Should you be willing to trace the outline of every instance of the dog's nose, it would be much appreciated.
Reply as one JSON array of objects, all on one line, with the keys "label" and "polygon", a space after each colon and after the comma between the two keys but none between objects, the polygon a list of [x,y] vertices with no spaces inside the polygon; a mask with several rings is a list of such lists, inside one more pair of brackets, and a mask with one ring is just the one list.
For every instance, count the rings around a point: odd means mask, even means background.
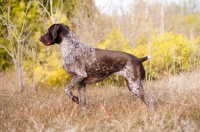
[{"label": "dog's nose", "polygon": [[39,41],[41,41],[41,37],[40,36]]}]

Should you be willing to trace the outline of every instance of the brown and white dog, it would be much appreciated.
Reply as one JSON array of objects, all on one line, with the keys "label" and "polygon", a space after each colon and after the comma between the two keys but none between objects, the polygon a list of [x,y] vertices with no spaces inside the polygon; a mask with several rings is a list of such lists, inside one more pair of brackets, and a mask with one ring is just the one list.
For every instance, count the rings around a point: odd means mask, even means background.
[{"label": "brown and white dog", "polygon": [[[104,79],[108,77],[113,74],[118,74],[123,76],[126,80],[129,90],[135,94],[138,97],[148,106],[152,109],[154,108],[154,100],[146,95],[143,86],[143,81],[145,77],[145,71],[142,62],[146,61],[150,57],[148,56],[142,58],[138,58],[130,54],[123,52],[108,50],[104,50],[91,47],[80,42],[75,38],[73,34],[67,26],[63,24],[53,24],[48,30],[48,32],[39,38],[42,43],[47,46],[55,44],[59,45],[62,51],[63,59],[63,67],[69,74],[72,78],[71,82],[65,87],[65,92],[69,97],[73,101],[81,104],[82,111],[86,109],[86,84],[90,84],[95,83]],[[74,86],[78,85],[78,90],[80,95],[80,99],[72,94],[71,90]]]}]

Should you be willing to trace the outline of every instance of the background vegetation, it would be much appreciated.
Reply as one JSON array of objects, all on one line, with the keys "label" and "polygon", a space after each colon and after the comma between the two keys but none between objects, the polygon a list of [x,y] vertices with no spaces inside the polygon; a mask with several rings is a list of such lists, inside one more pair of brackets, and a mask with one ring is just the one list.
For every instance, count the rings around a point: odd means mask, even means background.
[{"label": "background vegetation", "polygon": [[[200,119],[199,92],[200,85],[198,80],[199,76],[200,57],[199,53],[200,49],[200,21],[199,4],[197,0],[193,0],[188,3],[186,2],[179,4],[171,2],[167,4],[155,3],[149,3],[142,0],[135,0],[135,2],[127,7],[131,12],[127,12],[120,8],[122,14],[111,13],[112,15],[103,14],[96,7],[93,0],[13,0],[9,1],[1,0],[0,5],[0,89],[0,101],[4,103],[0,107],[0,131],[102,131],[199,131]],[[79,106],[72,103],[64,94],[62,88],[69,82],[71,78],[62,68],[62,60],[59,47],[56,45],[48,47],[41,44],[37,39],[54,23],[63,23],[68,25],[78,39],[86,44],[103,49],[109,49],[127,52],[140,57],[151,55],[152,59],[144,63],[147,74],[145,88],[149,94],[153,96],[157,101],[158,107],[155,112],[149,112],[143,103],[129,92],[124,86],[124,79],[118,76],[111,77],[100,83],[89,86],[88,91],[88,97],[89,109],[84,113],[80,112]],[[25,92],[19,94],[18,89]]]},{"label": "background vegetation", "polygon": [[[38,40],[41,34],[46,32],[49,26],[54,23],[64,23],[69,26],[79,40],[89,45],[103,49],[110,49],[127,52],[140,57],[148,55],[152,55],[152,60],[145,63],[145,66],[147,70],[147,80],[156,79],[160,78],[165,75],[178,73],[190,70],[199,66],[199,41],[200,39],[198,35],[200,31],[199,23],[200,23],[198,10],[195,6],[195,1],[191,5],[170,3],[165,6],[160,3],[154,3],[152,4],[139,0],[128,7],[131,12],[126,12],[121,9],[121,14],[108,15],[100,13],[92,0],[85,1],[81,0],[70,1],[68,0],[54,0],[40,1],[34,0],[33,1],[25,0],[20,1],[1,1],[1,26],[0,43],[1,61],[0,70],[5,71],[11,69],[16,71],[18,76],[18,81],[22,91],[25,79],[35,87],[39,85],[44,85],[55,88],[60,86],[60,84],[67,83],[70,79],[70,78],[61,67],[61,58],[59,49],[56,46],[48,47],[43,46]],[[112,83],[114,79],[110,79],[105,83]]]}]

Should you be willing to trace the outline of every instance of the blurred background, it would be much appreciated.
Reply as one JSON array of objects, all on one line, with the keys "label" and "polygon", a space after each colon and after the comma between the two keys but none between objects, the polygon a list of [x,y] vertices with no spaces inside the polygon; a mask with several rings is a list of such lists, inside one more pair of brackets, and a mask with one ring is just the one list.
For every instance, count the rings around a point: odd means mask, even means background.
[{"label": "blurred background", "polygon": [[[200,0],[8,0],[0,0],[0,107],[0,132],[24,131],[31,132],[94,132],[198,132],[200,128],[200,52]],[[151,55],[151,59],[143,63],[146,70],[146,81],[144,85],[145,92],[155,100],[156,107],[154,111],[150,111],[142,101],[131,92],[127,88],[124,78],[116,75],[106,79],[96,84],[87,86],[87,110],[82,112],[79,105],[73,103],[64,92],[64,88],[72,78],[63,70],[61,53],[58,45],[49,46],[45,46],[38,40],[42,34],[46,33],[49,27],[55,23],[63,23],[69,26],[72,31],[79,41],[91,46],[103,49],[122,51],[132,54],[138,57],[143,57],[147,55]],[[76,88],[72,88],[73,95],[79,95]]]},{"label": "blurred background", "polygon": [[[33,0],[0,0],[0,63],[0,73],[7,74],[15,73],[20,88],[23,89],[23,85],[30,84],[34,87],[42,85],[55,88],[67,83],[70,79],[68,75],[62,68],[62,60],[59,49],[57,45],[46,47],[39,42],[38,38],[48,30],[49,26],[55,23],[63,23],[69,26],[78,40],[88,45],[99,48],[115,50],[127,52],[138,57],[142,57],[147,55],[151,55],[152,59],[144,63],[147,74],[146,79],[151,80],[160,79],[167,75],[175,75],[182,72],[199,70],[200,61],[199,59],[200,41],[200,5],[200,0],[169,0],[165,1],[159,0],[125,0],[123,1],[117,0]],[[125,84],[124,80],[118,76],[115,76],[102,82],[102,84],[116,84],[114,83]]]}]

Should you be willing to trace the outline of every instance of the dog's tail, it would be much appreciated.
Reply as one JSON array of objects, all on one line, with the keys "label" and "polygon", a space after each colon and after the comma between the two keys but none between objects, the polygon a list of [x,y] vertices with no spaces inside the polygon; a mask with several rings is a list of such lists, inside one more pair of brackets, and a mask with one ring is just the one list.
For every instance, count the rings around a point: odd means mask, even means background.
[{"label": "dog's tail", "polygon": [[141,62],[143,62],[151,58],[151,56],[149,54],[148,56],[141,58],[139,58]]}]

